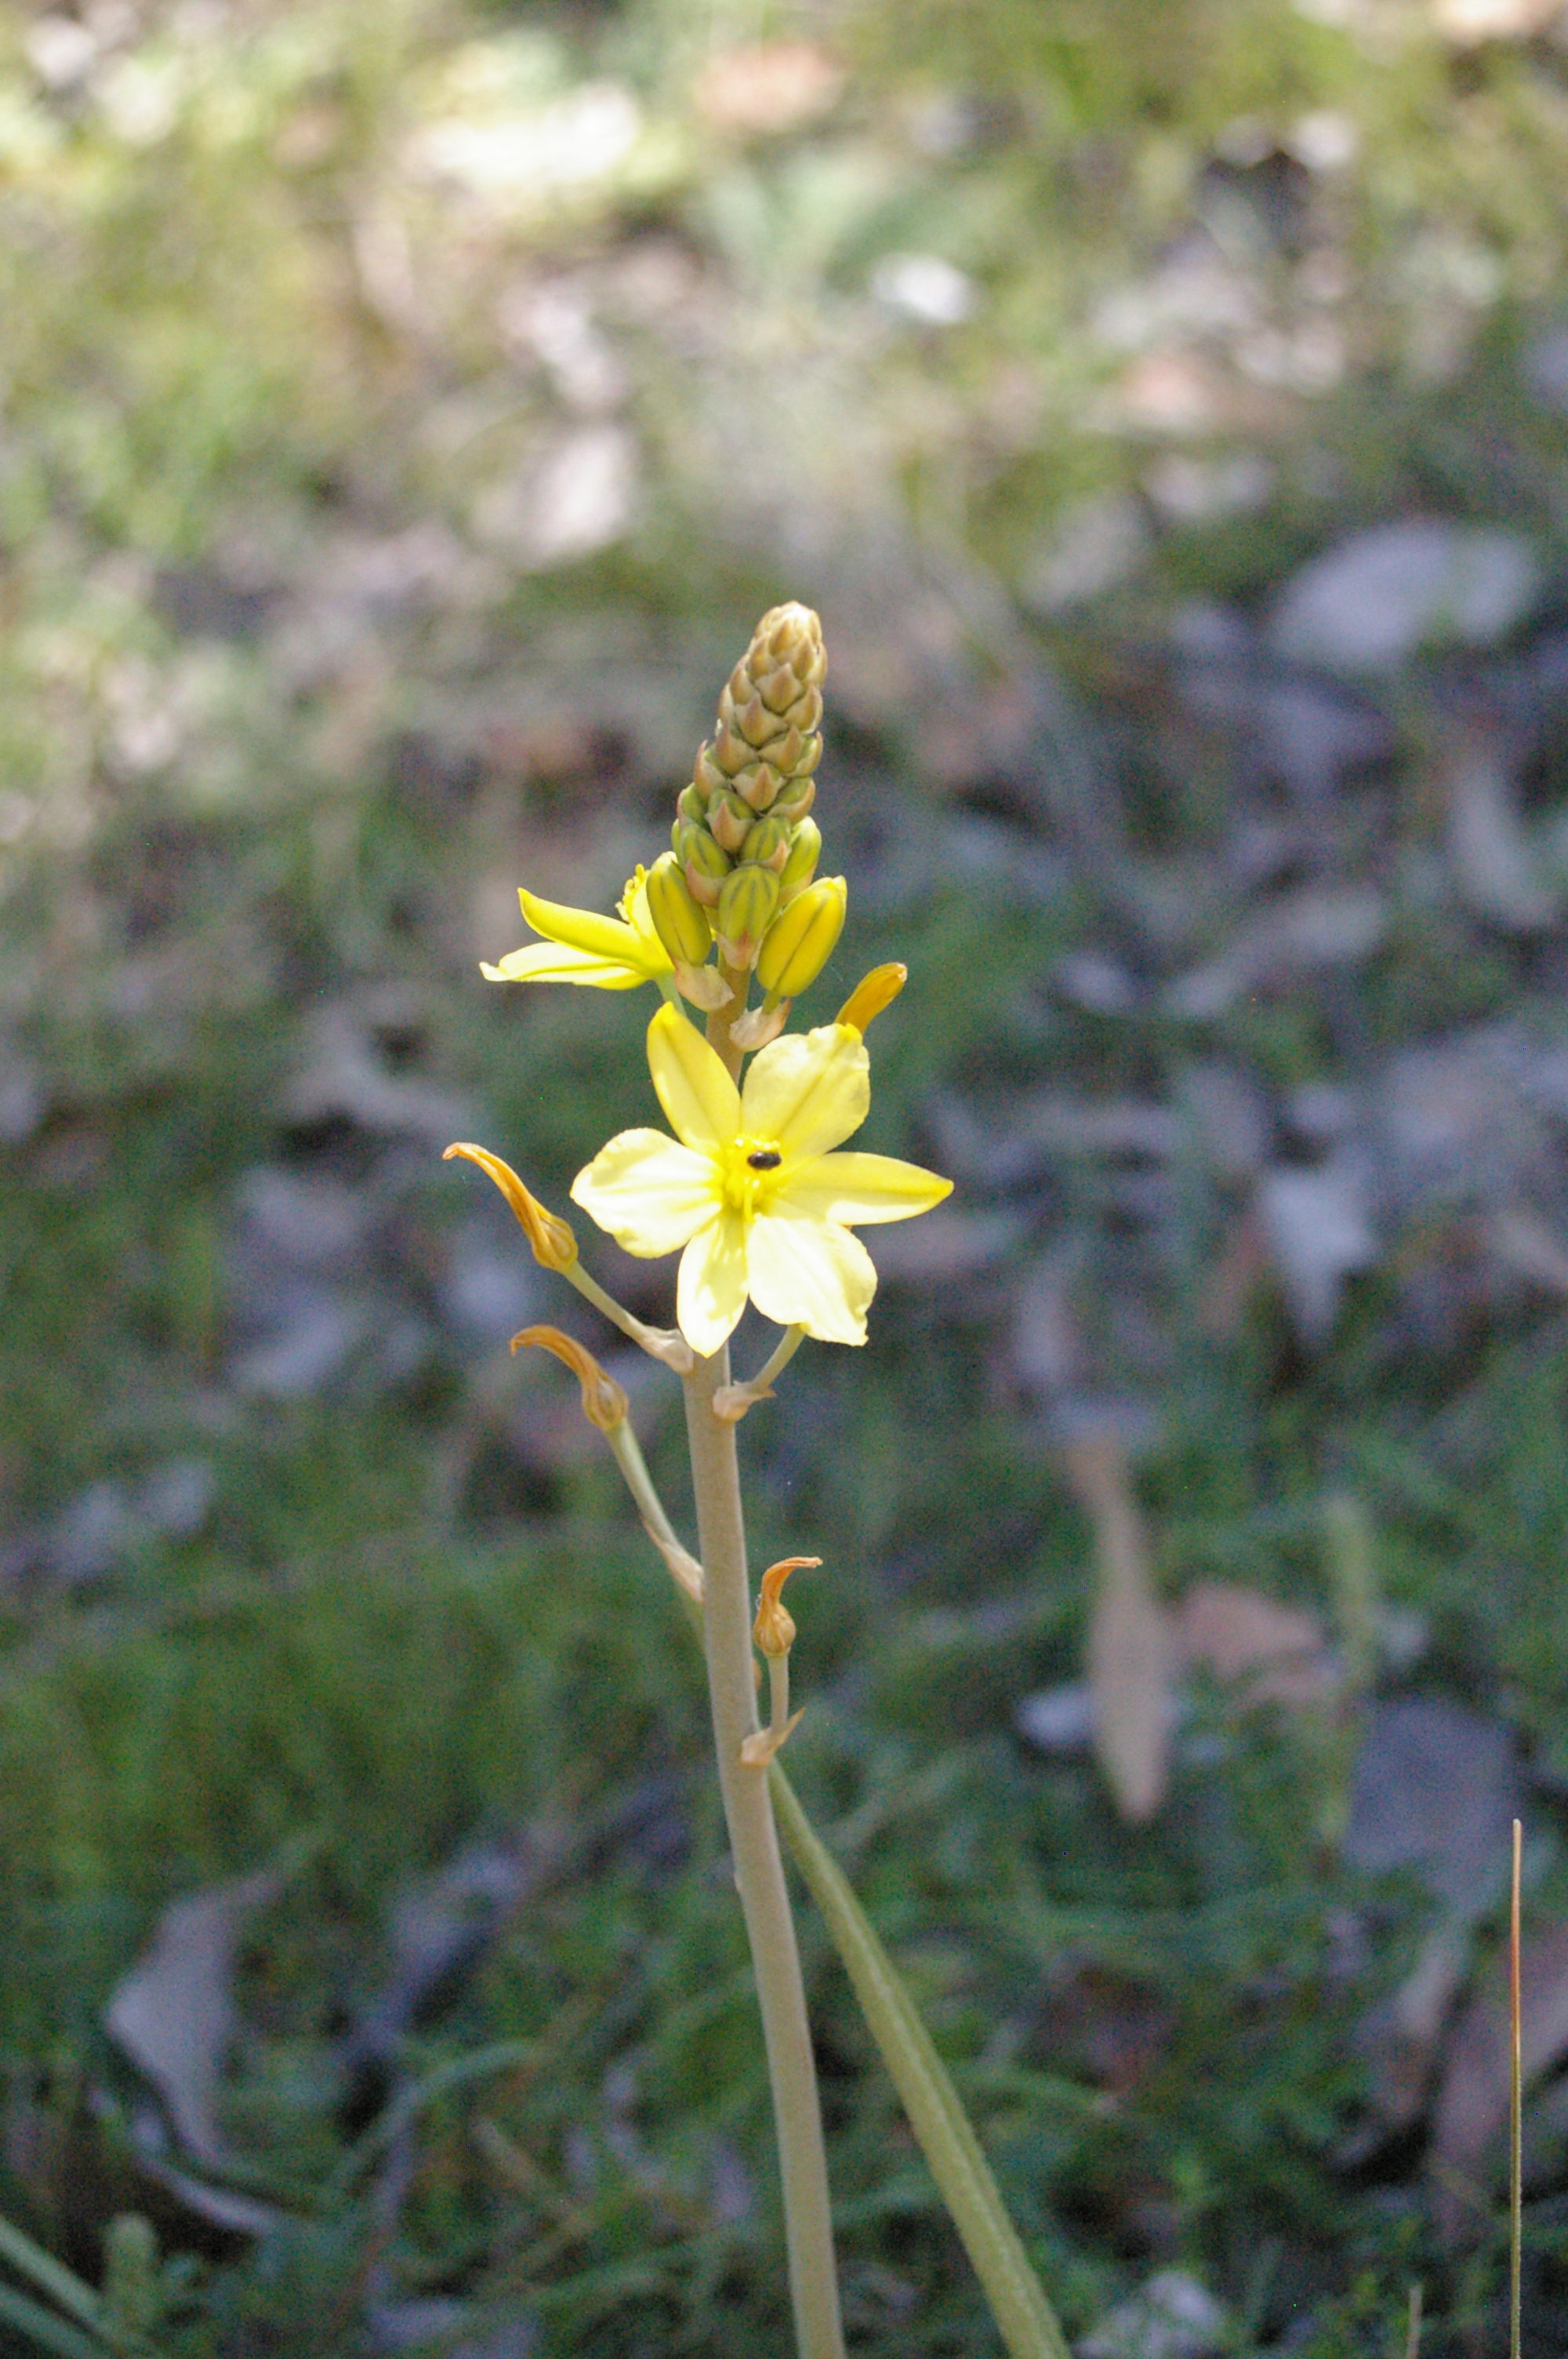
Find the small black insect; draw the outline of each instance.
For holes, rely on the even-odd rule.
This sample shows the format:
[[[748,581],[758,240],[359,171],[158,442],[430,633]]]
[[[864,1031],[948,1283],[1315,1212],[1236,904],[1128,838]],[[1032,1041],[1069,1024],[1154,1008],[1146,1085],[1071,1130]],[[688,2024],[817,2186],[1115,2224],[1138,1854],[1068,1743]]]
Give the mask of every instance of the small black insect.
[[[782,1162],[782,1155],[778,1150],[768,1148],[755,1150],[748,1155],[747,1161],[750,1168],[758,1170],[769,1170],[778,1168]]]

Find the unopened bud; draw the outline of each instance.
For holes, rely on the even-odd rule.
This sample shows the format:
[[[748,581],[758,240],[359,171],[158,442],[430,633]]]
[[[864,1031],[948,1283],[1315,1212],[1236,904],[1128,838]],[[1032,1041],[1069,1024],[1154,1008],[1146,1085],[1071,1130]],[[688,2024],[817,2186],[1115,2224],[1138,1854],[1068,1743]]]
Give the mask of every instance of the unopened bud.
[[[754,758],[754,750],[743,737],[735,732],[727,720],[721,715],[713,745],[712,759],[727,781]]]
[[[742,846],[741,858],[772,870],[782,877],[791,849],[791,832],[783,821],[770,816],[756,821],[749,832]]]
[[[740,796],[732,791],[714,797],[708,809],[707,824],[714,839],[728,854],[738,855],[754,821],[754,813]]]
[[[748,863],[734,869],[721,891],[714,922],[721,954],[731,968],[744,969],[754,965],[778,904],[779,880],[771,870]]]
[[[707,908],[716,907],[723,885],[731,871],[731,861],[705,827],[700,828],[687,824],[682,827],[675,851],[682,864],[687,885],[697,902]]]
[[[907,979],[907,967],[899,962],[891,962],[873,969],[861,980],[839,1011],[835,1020],[838,1024],[849,1027],[863,1034],[871,1021],[897,997]]]
[[[692,893],[674,852],[661,854],[647,874],[645,885],[648,909],[657,934],[673,962],[699,966],[707,958],[712,933],[706,912]]]
[[[701,824],[705,821],[708,799],[695,784],[689,784],[681,791],[676,803],[677,821]]]
[[[728,783],[727,776],[716,760],[710,745],[705,741],[697,755],[692,783],[697,794],[706,799],[714,793],[722,791]]]
[[[770,759],[760,759],[736,775],[732,788],[754,813],[767,812],[774,801],[783,782],[781,772]],[[769,747],[769,755],[773,755],[774,748]]]
[[[546,1267],[561,1273],[572,1267],[578,1258],[577,1242],[569,1225],[537,1203],[512,1169],[496,1157],[473,1144],[455,1143],[444,1151],[443,1159],[461,1158],[474,1163],[489,1175],[501,1190],[526,1234],[536,1260]]]
[[[819,1567],[823,1560],[814,1557],[795,1557],[775,1563],[763,1573],[752,1636],[759,1652],[773,1659],[788,1654],[796,1636],[796,1625],[782,1603],[780,1591],[792,1570]]]
[[[844,924],[847,907],[847,882],[842,877],[819,880],[800,892],[770,927],[757,961],[758,982],[770,995],[793,998],[816,980],[836,945]]]
[[[772,805],[772,814],[794,826],[811,810],[816,796],[816,781],[810,775],[803,775],[786,781]]]
[[[758,691],[764,704],[775,715],[784,713],[801,693],[801,683],[788,666],[782,666],[758,681]]]
[[[511,1340],[512,1352],[527,1345],[546,1349],[568,1365],[579,1379],[583,1414],[599,1430],[608,1433],[626,1419],[629,1404],[625,1390],[606,1373],[587,1348],[547,1324],[525,1328]]]
[[[787,665],[800,684],[820,684],[827,665],[819,618],[813,610],[793,601],[769,611],[758,625],[745,662],[747,670],[754,674],[779,665]]]
[[[792,902],[814,876],[821,848],[821,832],[815,821],[808,817],[798,821],[791,831],[788,854],[781,873],[781,907]]]

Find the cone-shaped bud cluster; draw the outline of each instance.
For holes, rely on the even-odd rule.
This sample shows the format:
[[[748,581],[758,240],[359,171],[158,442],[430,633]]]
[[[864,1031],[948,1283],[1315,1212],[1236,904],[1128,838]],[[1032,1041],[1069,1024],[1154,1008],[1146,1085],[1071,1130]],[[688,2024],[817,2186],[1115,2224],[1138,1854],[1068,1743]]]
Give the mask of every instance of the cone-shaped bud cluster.
[[[673,835],[674,858],[692,901],[708,914],[724,962],[734,970],[755,967],[770,932],[812,882],[822,839],[809,814],[821,750],[822,682],[826,661],[818,617],[806,607],[790,603],[765,614],[720,697],[716,734],[698,752],[692,782],[680,796]],[[655,912],[665,944],[676,954]]]

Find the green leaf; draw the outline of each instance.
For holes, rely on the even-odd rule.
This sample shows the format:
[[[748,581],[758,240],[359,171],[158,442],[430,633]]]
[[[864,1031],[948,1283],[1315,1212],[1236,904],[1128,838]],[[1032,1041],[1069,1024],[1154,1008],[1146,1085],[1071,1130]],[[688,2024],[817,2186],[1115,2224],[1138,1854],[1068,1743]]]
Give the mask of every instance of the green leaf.
[[[1011,2359],[1069,2359],[1068,2345],[1005,2209],[999,2189],[955,2088],[898,1974],[843,1874],[812,1828],[782,1768],[775,1763],[768,1772],[774,1808],[799,1869],[826,1922],[923,2151],[979,2277]]]

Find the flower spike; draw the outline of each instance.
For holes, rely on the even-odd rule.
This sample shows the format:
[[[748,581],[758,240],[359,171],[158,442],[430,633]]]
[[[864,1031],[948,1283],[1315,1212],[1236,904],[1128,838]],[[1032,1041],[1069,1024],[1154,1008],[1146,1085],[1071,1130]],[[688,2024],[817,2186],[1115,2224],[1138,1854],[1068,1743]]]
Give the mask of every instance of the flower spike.
[[[608,1375],[589,1352],[572,1338],[548,1325],[534,1325],[524,1330],[511,1339],[511,1350],[514,1353],[523,1346],[537,1346],[549,1352],[569,1367],[579,1380],[584,1417],[600,1431],[608,1434],[626,1420],[629,1404],[625,1390]]]
[[[492,1153],[471,1143],[455,1143],[443,1151],[443,1159],[460,1158],[470,1160],[487,1173],[501,1190],[526,1234],[536,1260],[544,1266],[559,1273],[568,1272],[578,1261],[578,1247],[573,1232],[566,1223],[539,1204],[511,1168]]]

